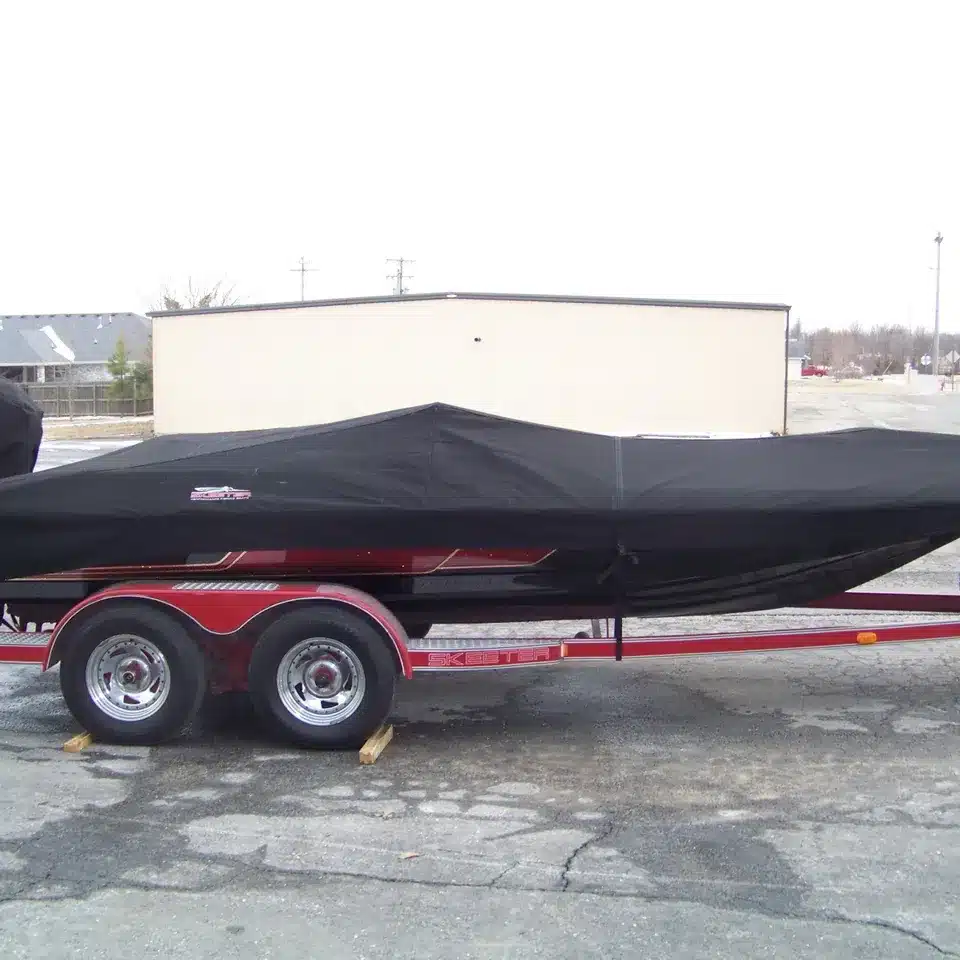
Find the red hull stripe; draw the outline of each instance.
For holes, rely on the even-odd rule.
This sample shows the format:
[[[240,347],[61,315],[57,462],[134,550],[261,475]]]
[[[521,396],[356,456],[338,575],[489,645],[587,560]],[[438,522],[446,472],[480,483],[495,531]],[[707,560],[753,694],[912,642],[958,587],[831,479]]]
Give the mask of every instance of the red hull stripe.
[[[538,565],[554,554],[556,550],[507,550],[487,551],[462,549],[454,552],[441,563],[438,568],[445,571],[456,570],[471,570],[524,568]]]
[[[511,569],[537,566],[557,551],[551,549],[475,550],[441,548],[412,550],[267,550],[230,552],[210,562],[89,568],[81,570],[53,573],[25,579],[30,580],[55,580],[110,579],[140,577],[212,575],[230,572],[279,577],[318,577],[326,579],[343,576],[427,575],[441,571],[458,571]]]

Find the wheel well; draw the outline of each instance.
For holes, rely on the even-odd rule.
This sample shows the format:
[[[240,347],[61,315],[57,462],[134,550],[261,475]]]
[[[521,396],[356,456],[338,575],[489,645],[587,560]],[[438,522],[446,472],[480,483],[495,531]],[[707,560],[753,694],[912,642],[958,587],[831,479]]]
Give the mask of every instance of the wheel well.
[[[214,643],[221,638],[204,630],[196,621],[173,605],[151,597],[120,597],[90,603],[70,618],[68,622],[56,636],[55,642],[48,656],[46,670],[58,663],[71,636],[90,616],[104,609],[136,608],[145,606],[164,611],[188,631],[193,638],[203,645]],[[305,597],[293,601],[268,607],[243,626],[239,635],[258,635],[287,612],[310,604],[343,607],[351,610],[368,621],[386,640],[398,673],[404,675],[403,663],[394,643],[381,624],[365,610],[332,598],[316,597]]]
[[[49,653],[45,669],[52,667],[61,661],[63,652],[78,629],[92,616],[105,609],[113,611],[119,609],[133,609],[146,607],[164,612],[186,630],[198,643],[205,635],[196,622],[175,607],[149,597],[117,597],[91,603],[72,616],[56,636],[54,644]]]
[[[362,617],[378,631],[386,641],[398,674],[403,677],[403,664],[399,653],[394,642],[381,624],[365,610],[334,598],[320,597],[306,597],[269,607],[254,617],[243,629],[258,635],[283,616],[289,612],[307,607],[325,606],[346,609]]]

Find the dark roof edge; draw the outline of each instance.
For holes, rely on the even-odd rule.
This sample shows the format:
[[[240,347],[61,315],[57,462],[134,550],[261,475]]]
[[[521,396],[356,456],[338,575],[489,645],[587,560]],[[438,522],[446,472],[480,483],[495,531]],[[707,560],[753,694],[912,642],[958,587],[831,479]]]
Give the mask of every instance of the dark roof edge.
[[[139,313],[135,311],[103,311],[95,312],[68,313],[14,314],[0,314],[0,319],[39,319],[63,317],[120,317],[124,316],[135,317],[142,319],[147,319],[150,315],[146,313]]]
[[[721,309],[759,310],[785,312],[790,310],[789,305],[781,304],[721,301],[632,298],[619,297],[450,292],[396,295],[386,295],[307,301],[297,301],[257,304],[241,304],[217,307],[148,312],[146,316],[152,319],[167,316],[245,312],[363,304],[451,299],[599,304],[678,307],[701,307]]]
[[[102,366],[107,364],[108,360],[80,360],[70,361],[65,358],[55,361],[47,361],[35,359],[26,361],[0,361],[0,366],[5,367],[72,367],[88,365],[93,366],[93,365]],[[83,384],[76,384],[79,386]]]

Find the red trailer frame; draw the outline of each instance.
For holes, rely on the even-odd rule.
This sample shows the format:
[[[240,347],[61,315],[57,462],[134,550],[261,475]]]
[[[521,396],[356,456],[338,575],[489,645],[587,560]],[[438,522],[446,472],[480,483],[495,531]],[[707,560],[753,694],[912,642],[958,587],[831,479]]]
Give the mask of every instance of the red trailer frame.
[[[242,581],[145,581],[112,585],[77,603],[49,632],[10,631],[0,634],[0,663],[40,665],[44,671],[63,661],[99,616],[137,623],[161,616],[176,624],[197,648],[196,671],[201,674],[183,705],[177,728],[199,708],[199,691],[218,693],[248,689],[284,737],[307,746],[336,747],[360,743],[388,716],[396,676],[410,678],[421,672],[484,670],[539,666],[570,660],[608,660],[777,651],[813,648],[960,639],[960,618],[944,622],[770,631],[623,637],[622,619],[614,617],[614,636],[600,636],[596,620],[592,636],[583,633],[571,638],[408,637],[401,623],[379,600],[356,589],[336,584]],[[288,723],[274,696],[279,680],[256,681],[256,669],[263,641],[298,620],[344,629],[361,630],[356,649],[373,646],[374,660],[367,659],[371,690],[379,684],[383,693],[363,721],[355,720],[346,734],[329,727]],[[815,609],[959,615],[960,595],[850,592],[807,605]],[[169,724],[144,734],[134,731],[135,723],[97,729],[98,738],[130,743],[160,743],[176,732]],[[300,676],[319,683],[321,694],[334,688],[341,662],[327,655]],[[79,711],[66,686],[63,692],[74,715],[89,728],[98,723],[82,703]],[[278,656],[285,651],[281,639]]]

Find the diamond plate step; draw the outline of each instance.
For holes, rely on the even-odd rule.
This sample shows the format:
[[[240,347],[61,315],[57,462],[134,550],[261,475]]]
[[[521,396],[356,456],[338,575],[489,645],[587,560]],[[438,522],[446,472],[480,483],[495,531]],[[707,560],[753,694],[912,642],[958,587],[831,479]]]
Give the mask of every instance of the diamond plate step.
[[[44,632],[30,633],[22,633],[11,631],[0,631],[0,663],[13,664],[43,664],[46,658],[50,640],[52,634]]]
[[[52,632],[41,632],[31,633],[8,631],[0,631],[0,647],[11,646],[31,646],[44,647],[48,646],[52,637]]]
[[[408,642],[408,649],[412,652],[430,652],[439,651],[446,652],[460,650],[495,650],[531,648],[560,645],[563,641],[559,638],[555,639],[545,638],[460,637],[429,637]]]

